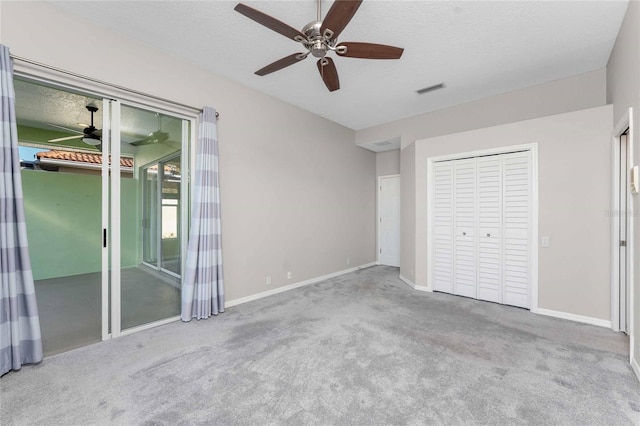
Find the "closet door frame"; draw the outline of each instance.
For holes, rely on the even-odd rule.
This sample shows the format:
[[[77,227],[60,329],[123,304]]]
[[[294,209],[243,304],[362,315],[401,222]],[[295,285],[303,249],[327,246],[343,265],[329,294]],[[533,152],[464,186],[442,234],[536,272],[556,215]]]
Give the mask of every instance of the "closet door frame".
[[[427,162],[427,236],[427,291],[433,291],[433,242],[431,237],[433,230],[434,203],[433,194],[435,163],[443,161],[456,160],[473,157],[513,153],[519,151],[531,151],[531,224],[530,253],[529,263],[531,270],[529,297],[530,302],[529,311],[536,313],[538,309],[538,243],[539,239],[538,232],[539,201],[538,190],[538,143],[530,143],[466,152],[460,152],[434,157],[428,157]]]

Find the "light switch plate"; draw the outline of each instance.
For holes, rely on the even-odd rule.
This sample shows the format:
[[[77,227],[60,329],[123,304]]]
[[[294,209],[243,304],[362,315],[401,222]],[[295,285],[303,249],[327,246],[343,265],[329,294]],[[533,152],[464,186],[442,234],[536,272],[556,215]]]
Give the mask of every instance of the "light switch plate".
[[[549,247],[550,241],[548,236],[545,236],[541,237],[541,247],[545,248],[548,247]]]

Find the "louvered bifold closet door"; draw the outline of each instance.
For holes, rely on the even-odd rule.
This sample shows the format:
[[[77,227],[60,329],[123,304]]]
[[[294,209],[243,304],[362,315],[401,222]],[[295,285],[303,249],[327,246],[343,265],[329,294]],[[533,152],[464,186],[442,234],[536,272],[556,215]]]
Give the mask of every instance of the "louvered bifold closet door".
[[[529,308],[529,297],[531,266],[529,261],[530,257],[530,243],[532,207],[531,159],[530,151],[515,153],[503,155],[503,230],[504,234],[503,277],[503,304]]]
[[[445,162],[435,163],[433,181],[433,206],[434,211],[433,218],[433,272],[433,286],[435,291],[440,291],[449,293],[453,293],[453,163],[450,161]]]
[[[454,257],[454,294],[476,298],[476,234],[476,158],[453,161],[454,169]]]
[[[478,158],[477,168],[478,188],[477,186],[478,206],[478,253],[477,298],[493,302],[502,303],[502,166],[502,156],[495,155]]]

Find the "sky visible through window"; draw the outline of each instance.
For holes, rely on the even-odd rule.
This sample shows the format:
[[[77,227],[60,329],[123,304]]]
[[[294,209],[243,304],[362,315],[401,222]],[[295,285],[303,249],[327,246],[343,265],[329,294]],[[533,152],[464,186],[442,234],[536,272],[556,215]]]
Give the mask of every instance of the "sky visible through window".
[[[20,161],[35,161],[36,159],[36,153],[41,152],[45,152],[49,151],[48,149],[38,148],[23,146],[19,146],[19,151]]]

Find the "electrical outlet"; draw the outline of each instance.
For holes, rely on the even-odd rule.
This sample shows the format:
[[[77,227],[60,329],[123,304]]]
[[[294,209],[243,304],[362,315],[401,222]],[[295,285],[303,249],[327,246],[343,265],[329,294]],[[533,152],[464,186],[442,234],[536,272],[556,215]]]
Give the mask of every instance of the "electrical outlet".
[[[271,283],[271,276],[267,276],[266,279],[266,285],[270,285]]]
[[[346,261],[346,265],[350,265],[350,258],[347,258]]]
[[[289,271],[287,274],[287,279],[291,279],[292,277],[292,273]]]

